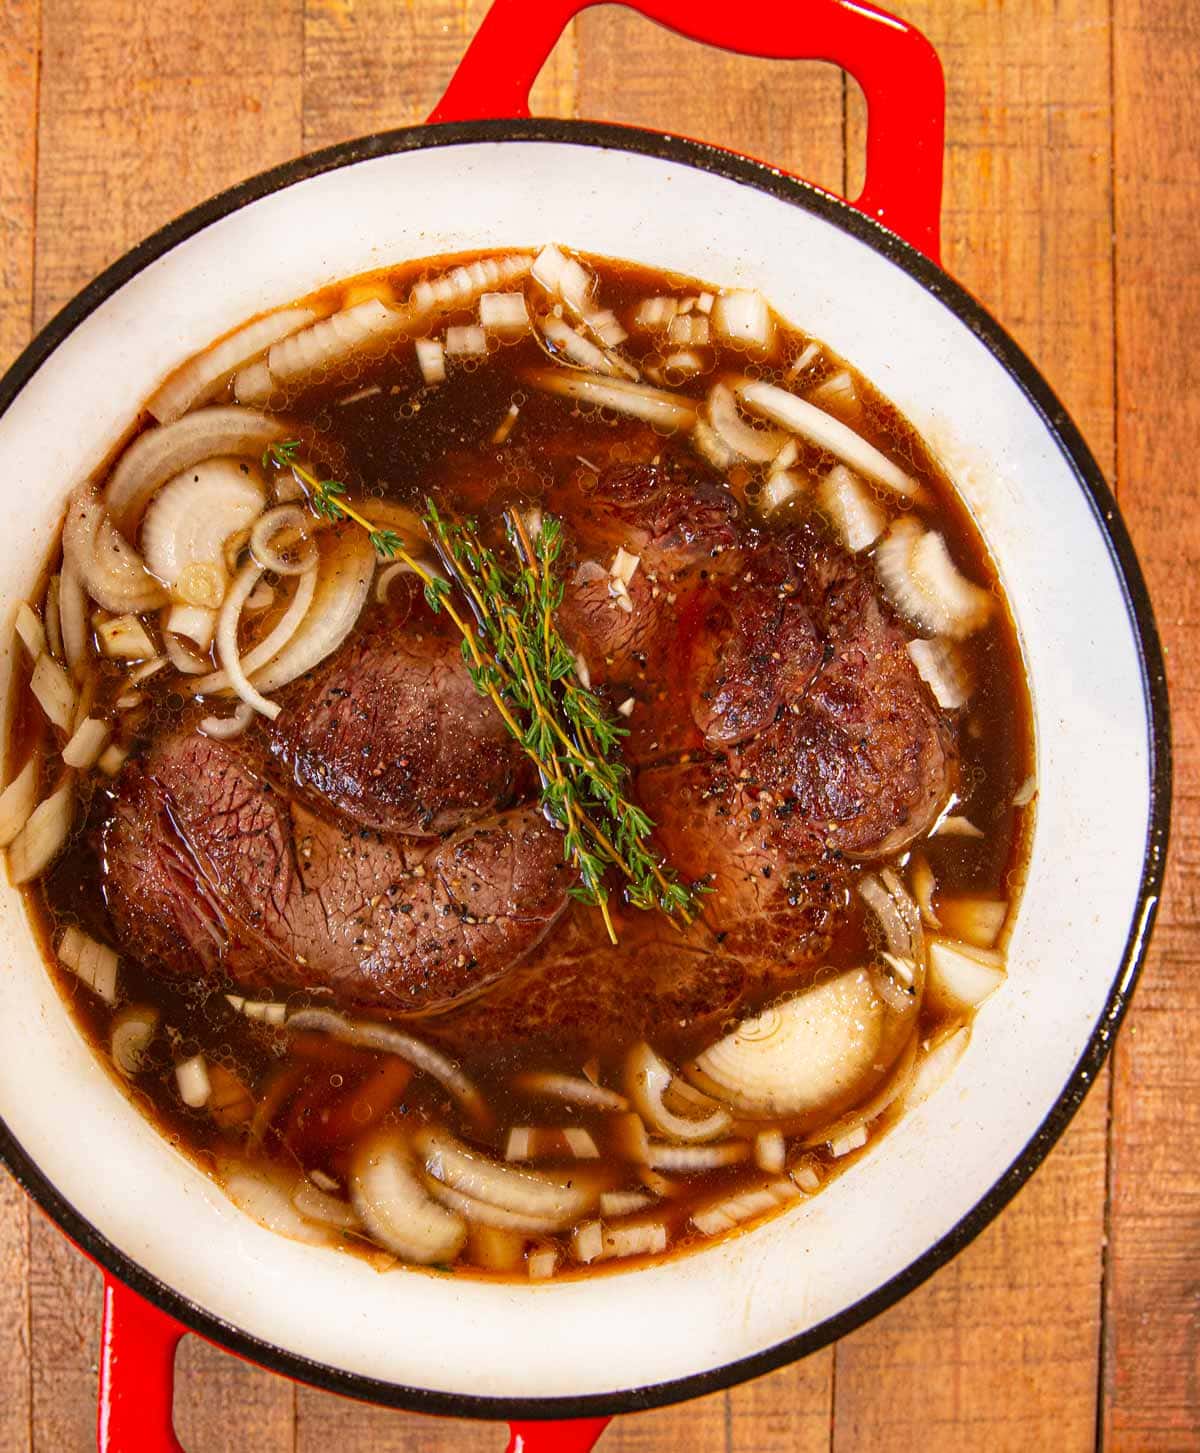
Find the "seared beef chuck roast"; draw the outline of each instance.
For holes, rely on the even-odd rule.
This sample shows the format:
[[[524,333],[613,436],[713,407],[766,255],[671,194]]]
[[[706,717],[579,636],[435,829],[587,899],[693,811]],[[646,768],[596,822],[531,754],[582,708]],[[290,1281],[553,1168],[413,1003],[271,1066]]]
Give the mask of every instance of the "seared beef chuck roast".
[[[890,853],[926,830],[953,786],[956,757],[950,729],[908,657],[905,634],[880,598],[871,573],[811,522],[765,541],[747,526],[727,489],[690,473],[660,440],[642,463],[616,463],[552,503],[567,520],[566,590],[559,626],[614,706],[633,696],[625,753],[664,854],[683,878],[707,882],[702,918],[681,936],[656,915],[624,914],[619,953],[577,913],[552,933],[572,879],[562,860],[562,838],[538,810],[528,766],[490,705],[475,694],[454,639],[411,591],[400,609],[376,607],[333,660],[291,690],[277,723],[226,745],[187,731],[161,742],[122,775],[103,841],[109,899],[121,933],[175,974],[225,975],[246,987],[327,988],[339,1002],[427,1016],[429,1029],[448,1043],[501,1042],[559,1029],[583,1040],[614,1024],[719,1021],[757,980],[800,971],[826,954],[846,914],[850,859]],[[618,545],[639,556],[627,612],[613,595],[607,570]]]

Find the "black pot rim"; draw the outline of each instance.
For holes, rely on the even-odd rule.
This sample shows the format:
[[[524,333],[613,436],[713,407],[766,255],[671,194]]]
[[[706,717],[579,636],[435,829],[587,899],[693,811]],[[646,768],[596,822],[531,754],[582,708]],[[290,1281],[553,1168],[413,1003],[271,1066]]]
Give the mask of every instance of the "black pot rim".
[[[769,1349],[710,1370],[646,1387],[582,1396],[519,1398],[468,1395],[404,1386],[344,1371],[279,1348],[213,1315],[143,1269],[96,1230],[56,1189],[0,1119],[0,1162],[71,1239],[106,1271],[192,1331],[255,1363],[311,1385],[357,1399],[427,1413],[482,1419],[571,1419],[637,1411],[712,1393],[795,1361],[846,1335],[908,1294],[973,1240],[1003,1209],[1061,1136],[1105,1061],[1141,970],[1161,891],[1167,846],[1171,792],[1171,744],[1164,659],[1146,584],[1114,497],[1090,451],[1066,410],[1024,352],[970,294],[915,248],[841,200],[760,162],[693,140],[627,126],[559,120],[521,119],[406,127],[327,148],[264,172],[190,210],[142,242],[93,280],[46,325],[0,379],[0,416],[47,358],[81,322],[136,274],[206,226],[268,195],[328,171],[392,153],[477,143],[513,141],[563,143],[629,151],[715,173],[807,210],[868,245],[908,274],[967,326],[1015,380],[1068,462],[1089,505],[1120,582],[1140,660],[1150,759],[1150,817],[1136,910],[1103,1013],[1061,1094],[1029,1142],[983,1197],[946,1235],[883,1285],[834,1317]]]

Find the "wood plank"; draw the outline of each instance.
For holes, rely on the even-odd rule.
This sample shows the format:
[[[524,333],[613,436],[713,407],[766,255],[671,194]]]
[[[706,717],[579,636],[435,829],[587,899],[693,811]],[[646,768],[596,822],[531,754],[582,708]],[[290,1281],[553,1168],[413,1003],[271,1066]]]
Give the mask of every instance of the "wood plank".
[[[39,145],[35,315],[39,324],[103,266],[156,227],[213,192],[300,150],[300,94],[303,36],[300,0],[274,0],[255,6],[220,0],[201,6],[146,6],[135,0],[45,0]],[[32,1233],[34,1388],[34,1448],[83,1450],[94,1442],[97,1344],[100,1306],[99,1275],[39,1216]],[[293,1448],[294,1395],[291,1386],[225,1358],[218,1367],[207,1353],[190,1350],[182,1357],[178,1404],[194,1449],[230,1447],[229,1407],[239,1407],[243,1425],[265,1449]]]
[[[1113,428],[1109,26],[1107,2],[1063,0],[1052,8],[1030,0],[996,6],[950,7],[941,0],[907,0],[902,13],[927,33],[942,55],[948,82],[948,140],[944,248],[947,267],[987,304],[1047,373],[1111,473]],[[897,1309],[838,1345],[834,1446],[864,1453],[916,1443],[929,1450],[1090,1449],[1094,1444],[1105,1184],[1107,1075],[1095,1089],[1071,1130],[1012,1208],[970,1250]],[[864,141],[862,106],[853,95],[848,133],[852,172]]]
[[[40,0],[13,0],[0,8],[0,172],[0,369],[6,368],[29,338],[32,316]],[[29,1259],[29,1207],[26,1197],[6,1173],[0,1169],[0,1348],[0,1446],[12,1453],[29,1453],[32,1403]]]
[[[467,43],[488,8],[488,0],[427,0],[400,8],[383,0],[306,0],[305,25],[304,140],[308,150],[362,135],[422,121],[442,94]],[[575,58],[573,26],[553,52],[531,95],[531,110],[538,115],[567,116],[573,114]]]
[[[177,1435],[187,1453],[242,1453],[249,1448],[259,1453],[292,1453],[294,1446],[294,1390],[291,1384],[274,1373],[253,1366],[195,1336],[184,1337],[177,1354],[174,1418]]]
[[[1128,1025],[1117,1045],[1111,1174],[1112,1192],[1104,1374],[1106,1446],[1118,1453],[1180,1453],[1200,1447],[1200,1179],[1194,1151],[1200,1140],[1200,1047],[1193,1029],[1200,1012],[1200,986],[1195,969],[1200,913],[1200,615],[1200,486],[1186,462],[1200,419],[1200,372],[1193,343],[1200,324],[1200,249],[1195,236],[1194,203],[1200,184],[1200,122],[1194,102],[1195,56],[1200,40],[1200,12],[1165,0],[1117,0],[1114,11],[1114,171],[1116,192],[1118,456],[1122,506],[1148,577],[1167,651],[1174,723],[1176,789],[1168,881],[1151,956]]]

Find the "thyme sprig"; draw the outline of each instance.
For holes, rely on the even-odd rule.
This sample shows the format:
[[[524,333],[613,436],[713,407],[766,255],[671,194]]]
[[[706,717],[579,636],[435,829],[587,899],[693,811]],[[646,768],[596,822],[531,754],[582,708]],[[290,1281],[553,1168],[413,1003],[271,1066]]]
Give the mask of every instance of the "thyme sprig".
[[[570,895],[599,909],[611,941],[618,941],[609,905],[608,876],[613,869],[625,880],[625,899],[637,909],[662,911],[671,921],[691,922],[702,887],[684,884],[648,845],[654,822],[628,795],[629,770],[616,753],[627,730],[614,719],[601,699],[579,680],[575,657],[558,631],[555,617],[563,596],[563,582],[556,568],[564,545],[560,521],[547,514],[535,539],[516,510],[504,516],[513,563],[502,563],[494,550],[482,543],[475,523],[445,520],[430,501],[424,521],[445,568],[470,606],[473,622],[464,618],[451,598],[451,584],[422,566],[395,531],[379,528],[347,501],[343,482],[321,479],[298,461],[299,440],[270,445],[263,458],[293,472],[317,514],[333,522],[351,520],[366,531],[378,555],[402,560],[423,582],[426,600],[434,612],[445,610],[462,637],[462,657],[478,693],[489,698],[539,774],[543,808],[564,834],[563,854],[580,876]]]

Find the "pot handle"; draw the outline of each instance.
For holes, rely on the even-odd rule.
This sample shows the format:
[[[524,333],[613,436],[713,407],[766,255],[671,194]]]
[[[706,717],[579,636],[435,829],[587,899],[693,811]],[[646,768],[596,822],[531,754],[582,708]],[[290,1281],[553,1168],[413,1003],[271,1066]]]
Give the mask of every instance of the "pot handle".
[[[174,1362],[176,1349],[186,1329],[119,1282],[105,1275],[99,1378],[97,1441],[99,1453],[185,1453],[173,1429]]]
[[[684,36],[742,54],[778,59],[822,59],[841,66],[860,83],[868,103],[865,185],[853,206],[886,226],[934,261],[938,262],[945,101],[943,73],[936,52],[921,31],[863,0],[814,0],[786,5],[730,3],[726,0],[618,0],[626,6]],[[603,0],[494,0],[428,121],[432,123],[529,116],[529,90],[571,18]]]
[[[607,1417],[564,1421],[515,1421],[510,1424],[510,1440],[506,1453],[590,1453],[611,1420]]]

